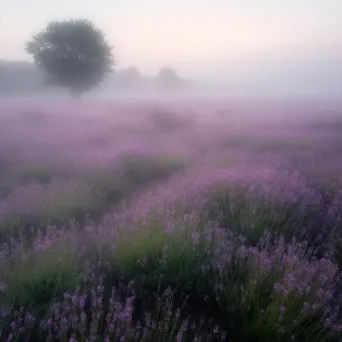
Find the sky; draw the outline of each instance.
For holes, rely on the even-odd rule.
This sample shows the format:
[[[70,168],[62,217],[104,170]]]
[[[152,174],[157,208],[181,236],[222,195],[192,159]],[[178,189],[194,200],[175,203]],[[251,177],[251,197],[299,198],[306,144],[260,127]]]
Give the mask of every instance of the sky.
[[[277,80],[279,86],[295,83],[308,86],[319,83],[323,91],[342,91],[342,0],[168,0],[0,0],[0,59],[31,60],[24,50],[25,42],[51,20],[61,20],[71,18],[89,18],[107,34],[108,41],[113,45],[118,68],[137,66],[142,73],[155,74],[159,68],[166,65],[171,66],[182,76],[212,80],[226,80],[240,86],[247,84],[252,87],[269,87]]]

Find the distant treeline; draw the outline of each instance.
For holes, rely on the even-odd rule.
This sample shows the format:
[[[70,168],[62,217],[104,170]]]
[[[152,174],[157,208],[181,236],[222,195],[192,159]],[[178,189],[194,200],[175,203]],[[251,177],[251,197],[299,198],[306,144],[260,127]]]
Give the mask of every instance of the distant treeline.
[[[34,65],[28,62],[16,61],[0,61],[0,94],[13,93],[34,93],[42,90],[44,87],[45,73],[37,69]]]
[[[166,68],[162,69],[156,77],[148,77],[141,74],[137,68],[131,67],[132,68],[122,69],[117,71],[103,82],[95,91],[100,91],[104,90],[109,91],[113,89],[114,93],[127,92],[146,92],[158,90],[162,91],[167,90],[178,91],[176,90],[184,89],[186,81],[182,79],[171,69]],[[24,61],[10,61],[0,60],[0,95],[13,94],[33,94],[48,91],[64,91],[48,85],[47,80],[47,76],[44,71],[40,70],[32,63]]]

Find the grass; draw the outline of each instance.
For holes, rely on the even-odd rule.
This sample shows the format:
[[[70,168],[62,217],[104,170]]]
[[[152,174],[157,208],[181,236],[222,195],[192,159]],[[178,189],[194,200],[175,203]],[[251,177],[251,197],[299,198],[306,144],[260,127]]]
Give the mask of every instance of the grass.
[[[52,300],[59,296],[64,292],[75,286],[81,274],[81,270],[80,266],[70,253],[66,252],[57,251],[51,248],[36,256],[25,261],[16,266],[14,271],[5,273],[1,272],[3,281],[7,284],[8,289],[3,300],[7,305],[12,305],[18,308],[22,306],[31,310],[36,309],[40,309],[52,303]]]
[[[208,200],[205,210],[208,211],[212,219],[218,219],[219,226],[233,231],[244,236],[249,243],[254,245],[266,234],[271,234],[275,236],[283,235],[288,242],[294,237],[302,239],[312,239],[313,230],[320,229],[319,210],[322,209],[319,205],[312,204],[312,207],[307,207],[301,203],[305,202],[299,197],[293,202],[288,202],[278,199],[271,199],[261,193],[257,196],[253,195],[247,190],[229,188],[213,195],[213,198]]]
[[[90,176],[85,178],[98,189],[102,192],[107,203],[116,203],[126,196],[128,196],[141,187],[148,184],[165,179],[174,173],[184,168],[185,162],[183,159],[172,156],[147,156],[136,154],[130,154],[122,157],[116,166],[111,169],[90,174]]]
[[[310,271],[307,265],[298,261],[297,252],[288,254],[289,245],[282,249],[280,243],[275,250],[260,249],[262,250],[252,249],[237,254],[235,258],[235,267],[228,269],[223,269],[219,272],[217,281],[222,287],[218,292],[218,302],[221,309],[221,315],[228,321],[235,324],[234,331],[238,331],[237,326],[244,326],[242,336],[238,334],[234,337],[245,341],[270,341],[274,340],[285,341],[293,339],[301,341],[318,341],[329,340],[329,334],[324,327],[320,324],[319,311],[311,309],[318,305],[316,294],[323,290],[329,291],[329,283],[323,281],[322,285],[308,280],[319,275],[322,270],[321,266],[309,261]],[[326,267],[334,267],[334,265],[327,263]],[[336,272],[335,268],[332,272]]]
[[[123,232],[120,236],[119,242],[110,254],[110,260],[111,270],[116,276],[120,275],[124,276],[126,280],[136,279],[143,288],[156,291],[160,285],[164,289],[170,286],[173,288],[178,288],[186,292],[190,292],[194,291],[198,293],[203,292],[207,282],[207,275],[203,275],[203,265],[207,264],[212,254],[209,250],[195,248],[197,244],[204,244],[200,240],[201,234],[198,232],[199,226],[192,226],[189,222],[183,223],[185,227],[181,231],[177,230],[169,234],[164,230],[165,222],[158,220],[147,221],[147,222],[130,232]]]
[[[54,178],[58,178],[62,177],[64,173],[61,169],[59,172],[57,169],[47,165],[42,165],[34,164],[32,165],[28,164],[18,168],[13,176],[19,180],[19,184],[27,184],[31,182],[48,183]]]
[[[51,182],[55,178],[69,178],[72,176],[71,172],[67,172],[66,170],[60,169],[51,165],[45,164],[25,164],[14,166],[8,169],[5,173],[0,179],[0,197],[4,197],[9,195],[11,191],[14,187],[26,185],[33,182],[37,183],[44,184]]]
[[[108,342],[113,341],[175,341],[304,342],[337,342],[342,338],[341,313],[341,197],[335,187],[340,170],[337,164],[324,165],[316,169],[307,165],[313,156],[322,155],[331,142],[327,134],[324,147],[318,147],[319,138],[309,147],[304,137],[284,138],[260,138],[260,132],[253,133],[248,127],[240,137],[234,138],[229,128],[219,143],[216,139],[200,142],[209,151],[221,146],[218,154],[207,156],[195,152],[190,163],[176,153],[166,155],[161,153],[127,154],[106,161],[107,166],[93,165],[71,169],[47,166],[53,164],[29,162],[1,173],[2,196],[0,203],[0,341]],[[162,144],[164,139],[179,131],[191,135],[196,121],[170,111],[148,111],[147,120],[155,129],[153,142]],[[89,156],[119,142],[106,134],[106,144],[102,145],[101,132],[94,128],[91,141],[84,141],[84,146],[97,149],[88,151]],[[284,164],[292,168],[296,160],[296,169],[284,170]],[[138,136],[145,144],[148,134]],[[231,152],[232,145],[236,151],[243,147],[243,153]],[[43,129],[49,130],[49,122],[45,121]],[[70,131],[79,135],[83,128]],[[339,159],[338,148],[332,151]],[[134,126],[126,133],[133,134]],[[63,165],[59,159],[55,165]],[[268,157],[275,154],[280,158]]]
[[[18,187],[10,194],[1,201],[0,208],[2,219],[0,223],[0,237],[3,241],[10,236],[18,238],[21,234],[29,239],[33,232],[40,228],[50,224],[61,226],[65,225],[73,218],[79,221],[83,219],[85,215],[94,213],[100,210],[102,199],[89,185],[81,181],[73,180],[54,179],[47,184],[31,183],[25,186]]]
[[[327,260],[322,269],[307,253],[306,245],[301,246],[295,243],[285,244],[285,240],[280,240],[275,247],[271,239],[259,247],[248,250],[246,245],[240,240],[238,235],[230,235],[222,229],[217,235],[209,228],[198,231],[198,222],[192,224],[187,221],[181,225],[182,229],[176,228],[172,233],[164,232],[165,222],[157,224],[152,221],[134,231],[120,235],[119,242],[111,254],[112,266],[117,269],[116,278],[120,274],[127,280],[134,278],[142,290],[141,296],[146,303],[148,295],[160,287],[178,289],[178,301],[188,295],[191,314],[196,317],[194,303],[201,307],[202,311],[230,330],[229,334],[240,341],[271,341],[275,339],[282,341],[292,340],[294,335],[301,341],[318,341],[329,340],[329,332],[322,327],[316,312],[311,306],[318,306],[317,295],[320,291],[329,291],[330,281],[326,276],[321,283],[311,283],[325,269],[331,268],[330,276],[332,281],[337,269],[335,265]],[[288,289],[282,295],[276,285],[287,281]],[[295,316],[299,318],[296,322],[288,321]],[[240,326],[246,327],[238,333]],[[289,311],[291,316],[285,317]]]
[[[82,225],[86,216],[96,218],[108,208],[144,185],[164,179],[184,167],[184,160],[173,157],[145,157],[138,155],[130,155],[122,158],[120,163],[113,169],[107,169],[96,173],[80,175],[85,180],[56,178],[51,178],[53,173],[44,168],[28,166],[17,171],[21,176],[18,185],[2,199],[2,220],[0,224],[0,240],[4,240],[9,236],[17,237],[21,235],[28,237],[32,231],[48,224],[60,226],[67,225],[70,220],[75,220]],[[28,184],[20,186],[24,180],[28,180]]]

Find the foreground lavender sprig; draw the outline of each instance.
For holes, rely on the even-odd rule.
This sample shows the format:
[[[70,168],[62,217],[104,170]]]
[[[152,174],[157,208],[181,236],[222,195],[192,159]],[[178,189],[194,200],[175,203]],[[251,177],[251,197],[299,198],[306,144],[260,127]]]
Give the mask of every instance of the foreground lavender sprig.
[[[217,325],[211,331],[198,336],[195,322],[191,323],[191,318],[180,320],[181,310],[174,308],[172,300],[173,292],[168,288],[160,295],[155,294],[156,304],[152,312],[145,312],[142,318],[137,320],[133,318],[135,293],[132,281],[126,289],[126,295],[120,295],[118,289],[113,286],[108,300],[104,301],[105,286],[101,285],[92,286],[89,294],[78,289],[73,293],[65,293],[63,301],[54,304],[49,318],[41,322],[41,329],[47,333],[47,341],[103,341],[107,342],[112,341],[186,341],[185,336],[191,337],[190,341],[209,341],[211,336],[218,338],[218,341],[225,341],[225,335]]]

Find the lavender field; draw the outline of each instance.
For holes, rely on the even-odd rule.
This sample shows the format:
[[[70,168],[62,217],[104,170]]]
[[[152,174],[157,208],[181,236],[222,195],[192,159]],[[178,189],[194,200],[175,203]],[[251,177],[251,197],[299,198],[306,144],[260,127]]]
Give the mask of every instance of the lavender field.
[[[163,341],[308,342],[342,341],[342,106],[337,104],[273,103],[208,101],[179,102],[149,101],[135,103],[77,100],[66,102],[0,102],[0,341],[54,341],[58,342]]]

